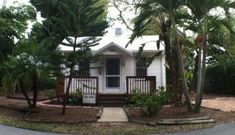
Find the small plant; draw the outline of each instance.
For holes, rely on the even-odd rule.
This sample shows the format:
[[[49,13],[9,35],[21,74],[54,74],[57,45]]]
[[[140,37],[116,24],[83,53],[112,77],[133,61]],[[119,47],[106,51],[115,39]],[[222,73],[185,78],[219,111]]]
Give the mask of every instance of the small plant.
[[[53,100],[56,96],[55,92],[53,91],[49,91],[45,92],[45,94],[51,102],[55,101]]]
[[[170,94],[166,92],[163,90],[157,90],[152,92],[148,94],[143,94],[138,90],[133,90],[133,95],[129,102],[130,106],[135,107],[140,107],[141,111],[142,114],[146,116],[154,116],[159,112],[163,105],[164,105],[168,102],[170,98]]]
[[[79,105],[77,104],[81,103],[82,94],[80,89],[77,89],[75,93],[71,94],[68,99],[68,103],[74,105]]]
[[[135,89],[131,91],[133,91],[132,95],[133,94],[130,100],[129,101],[129,105],[135,107],[137,106],[140,107],[143,105],[143,98],[142,94],[141,94],[139,89]]]

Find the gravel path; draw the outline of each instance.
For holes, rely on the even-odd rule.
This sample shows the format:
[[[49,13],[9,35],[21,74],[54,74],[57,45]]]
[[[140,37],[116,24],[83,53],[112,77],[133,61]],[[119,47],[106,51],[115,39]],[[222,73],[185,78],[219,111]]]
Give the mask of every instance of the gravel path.
[[[205,107],[213,109],[216,109],[224,112],[228,112],[232,111],[235,112],[235,97],[216,97],[218,98],[208,99],[204,99],[202,102],[202,106]],[[235,135],[235,133],[233,134]]]

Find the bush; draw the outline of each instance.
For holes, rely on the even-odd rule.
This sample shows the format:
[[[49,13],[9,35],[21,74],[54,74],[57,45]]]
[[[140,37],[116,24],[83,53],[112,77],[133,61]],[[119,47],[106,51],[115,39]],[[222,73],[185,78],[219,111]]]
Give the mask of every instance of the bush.
[[[68,104],[77,105],[80,103],[81,103],[82,95],[82,93],[81,92],[78,88],[75,93],[71,94],[68,99]]]
[[[154,116],[159,112],[162,107],[162,106],[166,104],[170,98],[170,94],[162,90],[158,92],[156,91],[152,92],[148,94],[143,94],[138,90],[134,90],[134,92],[132,98],[130,100],[129,105],[135,107],[140,107],[141,111],[142,114],[146,116]]]
[[[207,67],[206,75],[205,88],[205,92],[209,93],[224,94],[235,95],[235,61],[222,65],[219,65],[219,64]]]
[[[55,89],[56,87],[56,79],[52,77],[45,77],[43,76],[41,80],[40,89],[44,90],[51,89]]]

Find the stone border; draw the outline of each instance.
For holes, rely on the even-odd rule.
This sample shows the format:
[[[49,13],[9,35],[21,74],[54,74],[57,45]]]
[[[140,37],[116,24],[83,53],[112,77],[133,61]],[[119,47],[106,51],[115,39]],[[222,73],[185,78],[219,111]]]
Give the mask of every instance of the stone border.
[[[127,115],[128,119],[128,121],[136,123],[141,124],[152,126],[161,125],[182,125],[193,124],[210,123],[214,123],[216,122],[212,119],[208,117],[200,117],[192,118],[176,119],[162,119],[158,121],[151,121],[153,122],[141,120],[136,120],[132,118],[131,117],[127,109],[129,107],[124,107],[124,110]]]
[[[197,117],[193,118],[189,118],[175,119],[162,119],[159,121],[158,122],[159,125],[180,125],[195,124],[208,123],[212,123],[216,122],[212,119],[208,117]]]
[[[25,97],[21,96],[14,95],[16,96],[12,95],[13,96],[9,95],[4,96],[9,99],[23,100],[26,100]],[[48,98],[46,97],[42,97],[44,98],[39,98],[36,100],[41,101],[48,100]],[[33,100],[31,96],[29,97],[31,101],[32,100]]]
[[[62,108],[62,105],[48,104],[50,101],[51,100],[43,100],[45,101],[41,101],[37,102],[38,107],[39,106],[41,106],[44,107],[42,106],[49,107]],[[92,106],[86,106],[78,105],[76,106],[66,105],[66,108],[94,108],[99,109],[103,107],[101,106],[102,107]]]
[[[103,107],[102,105],[96,117],[97,119],[101,119],[100,118],[103,112]]]

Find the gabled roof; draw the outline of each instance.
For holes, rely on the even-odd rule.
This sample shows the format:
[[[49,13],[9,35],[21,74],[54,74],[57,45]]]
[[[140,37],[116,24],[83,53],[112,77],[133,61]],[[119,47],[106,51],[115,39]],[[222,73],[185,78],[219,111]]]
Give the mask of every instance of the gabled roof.
[[[138,52],[140,46],[141,48],[142,44],[146,44],[145,45],[143,52],[163,51],[165,49],[163,44],[161,44],[159,49],[157,48],[156,43],[159,38],[159,36],[158,35],[142,36],[136,39],[130,44],[129,44],[127,48],[126,47],[127,43],[130,41],[130,37],[128,36],[122,36],[118,37],[106,35],[102,37],[96,37],[102,39],[97,43],[100,43],[96,46],[91,47],[92,52],[95,52],[103,48],[107,48],[104,46],[109,46],[111,42],[112,43],[115,44],[118,48],[124,51],[124,50],[128,52]],[[64,52],[68,52],[72,51],[72,47],[65,46],[61,45],[59,45],[59,49]],[[82,40],[88,37],[79,37],[81,38],[77,38],[77,42],[81,41]]]
[[[95,55],[99,54],[108,49],[112,47],[113,47],[121,51],[122,52],[123,52],[131,56],[132,56],[132,53],[126,49],[113,42],[110,42],[110,43],[106,45],[98,50],[94,51],[93,55],[95,56]]]

